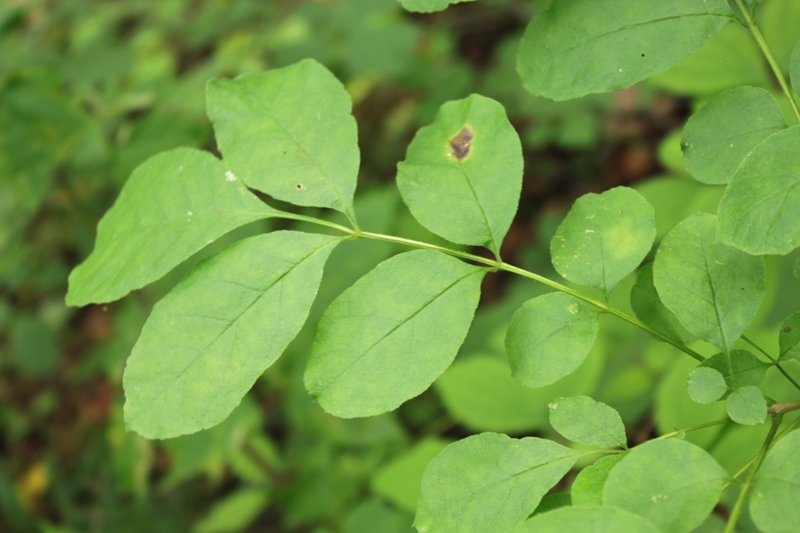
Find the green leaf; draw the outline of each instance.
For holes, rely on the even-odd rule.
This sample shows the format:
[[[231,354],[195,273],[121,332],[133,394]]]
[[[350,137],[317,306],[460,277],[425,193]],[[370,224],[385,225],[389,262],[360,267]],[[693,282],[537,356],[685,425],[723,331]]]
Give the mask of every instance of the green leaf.
[[[799,259],[795,262],[794,269],[794,274],[796,278],[800,279],[800,258],[797,258]]]
[[[712,403],[720,399],[728,390],[725,378],[717,369],[701,366],[692,371],[688,379],[687,385],[689,397],[694,401],[701,404],[707,404]]]
[[[612,507],[594,507],[574,506],[561,508],[546,513],[537,515],[526,521],[523,525],[514,531],[514,533],[562,533],[566,531],[573,533],[617,533],[621,532],[630,533],[662,533],[651,522],[637,515],[623,509]]]
[[[475,0],[398,0],[404,9],[413,12],[418,12],[427,13],[444,10],[451,4],[474,1]]]
[[[160,154],[146,161],[134,171],[113,206],[100,221],[95,249],[89,257],[70,274],[67,304],[75,306],[113,301],[160,278],[190,256],[232,229],[277,213],[250,193],[239,180],[233,179],[222,163],[209,153],[182,148]]]
[[[605,484],[609,474],[614,467],[625,457],[624,453],[602,457],[593,464],[585,468],[578,473],[572,486],[571,491],[573,505],[580,506],[585,506],[594,505],[599,506],[603,504],[602,496]]]
[[[343,418],[370,416],[393,410],[405,401],[422,393],[452,362],[469,329],[480,295],[480,283],[487,270],[469,265],[451,257],[433,251],[421,250],[397,255],[382,263],[344,292],[330,305],[321,319],[305,375],[306,388],[326,411]]]
[[[507,533],[533,512],[542,498],[570,469],[581,454],[547,440],[530,437],[517,440],[496,433],[481,433],[451,444],[431,462],[423,477],[421,495],[415,525],[420,533]]]
[[[560,275],[573,282],[598,288],[608,294],[616,284],[636,268],[649,252],[655,237],[654,210],[637,191],[624,187],[617,187],[599,195],[591,193],[583,196],[577,200],[553,237],[550,247],[553,265]]]
[[[587,396],[570,396],[560,398],[549,404],[550,412],[550,423],[556,431],[570,441],[599,448],[627,447],[627,439],[624,425],[617,411],[604,403],[598,402]]]
[[[526,29],[518,54],[518,71],[524,86],[530,92],[557,100],[571,99],[591,93],[606,92],[623,89],[686,59],[732,20],[732,14],[725,0],[678,0],[667,2],[656,0],[619,0],[610,5],[594,0],[554,0],[547,10],[536,15]]]
[[[778,359],[781,361],[791,361],[800,362],[800,312],[793,314],[786,319],[782,325],[779,335],[779,340],[780,354]]]
[[[751,87],[739,87],[727,91],[714,97],[688,120],[683,135],[682,143],[686,168],[698,181],[708,184],[725,184],[729,182],[746,156],[760,143],[768,137],[786,127],[781,109],[773,97],[763,89]]]
[[[438,439],[426,438],[416,443],[413,447],[380,468],[371,479],[370,486],[373,492],[405,510],[412,512],[416,511],[420,490],[422,476],[429,463],[447,446],[448,442]]]
[[[206,259],[193,268],[170,293],[155,306],[128,360],[123,380],[126,398],[124,413],[127,426],[148,438],[168,438],[197,431],[214,426],[226,418],[264,370],[276,360],[303,325],[315,297],[326,259],[340,239],[290,231],[282,231],[243,240]]]
[[[750,256],[726,245],[716,241],[716,216],[698,213],[678,224],[662,241],[655,258],[653,270],[654,283],[665,306],[673,312],[688,331],[727,352],[750,323],[761,303],[765,290],[765,268],[763,258]]]
[[[378,500],[373,498],[359,504],[347,517],[344,521],[343,529],[335,530],[344,533],[375,533],[375,524],[380,524],[381,533],[414,533],[412,525],[413,517],[407,513],[400,512]],[[320,527],[313,529],[313,533],[329,533],[331,530]],[[307,490],[308,498],[317,498],[316,494]]]
[[[800,243],[800,162],[797,156],[797,147],[800,143],[800,126],[793,126],[775,134],[763,141],[746,157],[730,182],[719,208],[719,229],[718,236],[720,240],[753,255],[774,254],[783,255],[795,249]]]
[[[796,94],[800,95],[800,40],[795,47],[791,57],[791,66],[790,71],[791,83],[794,90]]]
[[[244,488],[236,491],[216,502],[209,511],[208,515],[198,522],[192,529],[193,533],[235,533],[243,530],[249,526],[267,506],[268,500],[268,495],[264,488]]]
[[[653,264],[649,263],[641,268],[638,274],[636,282],[631,290],[630,297],[631,306],[639,320],[653,329],[682,344],[686,345],[697,339],[680,323],[677,318],[661,301],[653,282]]]
[[[731,350],[729,357],[724,353],[718,353],[702,362],[700,367],[714,369],[723,375],[728,389],[735,390],[744,386],[759,386],[765,377],[767,370],[771,365],[758,359],[751,353],[745,350]]]
[[[739,388],[731,393],[726,402],[726,409],[728,414],[733,421],[745,425],[755,425],[764,423],[767,413],[767,408],[766,401],[760,389],[756,386],[748,385]]]
[[[571,496],[569,492],[562,492],[558,493],[549,494],[543,497],[540,503],[534,511],[533,515],[549,512],[555,509],[572,505],[571,504]]]
[[[800,449],[800,431],[794,430],[779,441],[769,450],[760,469],[755,476],[753,490],[750,501],[750,513],[753,520],[760,530],[766,533],[783,533],[796,531],[800,520],[800,464],[798,453]]]
[[[727,26],[705,43],[699,50],[684,61],[664,72],[649,79],[649,83],[673,93],[710,97],[735,87],[748,86],[770,87],[770,76],[759,47],[748,30],[740,25],[736,24]]]
[[[414,216],[421,224],[435,233],[455,243],[471,245],[485,245],[497,255],[503,239],[515,215],[521,189],[523,165],[522,150],[518,135],[508,120],[501,104],[476,94],[465,99],[446,103],[441,108],[433,124],[420,129],[408,149],[406,160],[398,164],[397,184],[403,198]]]
[[[307,59],[290,66],[257,74],[247,74],[232,80],[219,79],[210,81],[207,87],[208,114],[213,123],[219,148],[228,169],[250,187],[264,192],[280,200],[303,206],[329,207],[342,212],[353,220],[353,198],[360,161],[355,120],[351,114],[352,101],[341,83],[325,67],[313,60]]]
[[[514,432],[528,431],[539,428],[546,422],[540,412],[541,399],[539,392],[525,387],[511,377],[508,365],[502,360],[491,357],[475,356],[456,362],[436,381],[434,385],[448,411],[456,420],[472,430],[483,431]]]
[[[529,300],[514,314],[506,335],[505,345],[512,371],[512,376],[526,386],[533,388],[551,384],[571,373],[581,365],[590,350],[599,330],[598,311],[579,300],[564,293],[554,292]]]
[[[680,533],[692,530],[703,522],[717,503],[728,476],[724,469],[704,450],[688,442],[675,439],[662,440],[652,440],[634,448],[610,473],[604,489],[603,504],[620,507],[645,517],[666,533]]]

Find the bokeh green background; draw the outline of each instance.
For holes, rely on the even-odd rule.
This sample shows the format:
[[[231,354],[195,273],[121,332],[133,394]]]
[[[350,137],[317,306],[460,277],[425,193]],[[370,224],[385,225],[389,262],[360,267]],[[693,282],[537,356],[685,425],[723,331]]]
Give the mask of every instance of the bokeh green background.
[[[548,1],[480,0],[428,15],[406,14],[395,0],[94,0],[5,0],[0,7],[0,532],[229,532],[410,533],[421,474],[427,462],[449,442],[483,430],[558,438],[547,423],[547,402],[566,393],[588,394],[621,410],[632,442],[724,416],[722,405],[700,406],[689,401],[684,384],[693,361],[625,324],[605,319],[595,349],[578,372],[544,389],[525,389],[510,378],[502,340],[511,315],[522,302],[545,291],[544,287],[501,274],[487,275],[476,320],[455,364],[427,392],[388,415],[344,421],[325,414],[306,394],[301,378],[319,315],[338,293],[399,248],[381,242],[347,242],[332,254],[309,322],[278,363],[268,370],[228,421],[209,431],[166,441],[147,441],[123,429],[121,377],[126,358],[151,307],[198,258],[194,258],[157,283],[113,304],[76,309],[64,305],[68,272],[92,250],[96,224],[136,165],[158,152],[183,145],[216,151],[205,109],[204,88],[207,80],[283,66],[310,56],[322,62],[344,82],[353,99],[362,157],[356,208],[363,228],[439,243],[403,207],[393,182],[396,168],[417,128],[431,122],[440,104],[478,92],[502,102],[523,142],[526,168],[520,208],[502,250],[505,260],[552,277],[548,241],[575,197],[624,184],[636,188],[655,206],[659,239],[676,223],[695,211],[715,212],[722,189],[697,183],[684,172],[679,143],[681,129],[688,115],[712,95],[741,84],[767,88],[783,101],[754,42],[744,28],[729,26],[686,62],[628,91],[556,103],[524,93],[515,72],[516,44],[526,24]],[[774,349],[777,323],[800,306],[800,288],[791,273],[794,256],[768,259],[768,297],[748,335]],[[704,447],[733,472],[754,454],[763,436],[762,427],[722,426],[686,436]],[[788,70],[789,54],[800,36],[800,4],[795,0],[765,0],[759,15],[763,31],[782,68]],[[269,220],[239,229],[201,254],[205,256],[239,238],[285,225]],[[614,292],[615,304],[626,310],[632,275]],[[767,387],[781,392],[786,385],[770,372]],[[713,515],[702,531],[716,531],[720,520]]]

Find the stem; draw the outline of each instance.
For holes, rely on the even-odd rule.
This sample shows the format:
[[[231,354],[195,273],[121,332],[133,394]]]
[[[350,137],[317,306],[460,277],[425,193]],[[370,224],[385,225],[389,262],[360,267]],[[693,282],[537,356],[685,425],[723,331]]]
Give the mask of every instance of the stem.
[[[767,452],[769,449],[782,420],[782,415],[773,416],[771,427],[759,452],[756,458],[747,480],[743,485],[741,491],[728,520],[724,533],[733,533],[750,491],[753,485],[753,480],[755,476],[762,464]]]
[[[730,418],[725,418],[690,427],[685,429],[679,430],[662,435],[653,440],[661,440],[669,438],[685,433],[727,423],[730,422]]]
[[[800,410],[800,401],[795,401],[791,402],[776,403],[770,406],[767,410],[768,414],[775,415],[784,413],[796,410]]]
[[[766,43],[758,27],[753,20],[748,9],[743,0],[735,0],[752,34],[769,64],[781,88],[788,99],[796,117],[800,122],[800,110],[790,89],[782,73]]]
[[[441,246],[405,238],[351,229],[337,224],[307,216],[283,212],[275,216],[322,225],[339,230],[356,238],[360,237],[396,243],[417,248],[435,251],[478,263],[494,269],[502,270],[534,280],[579,299],[603,311],[611,314],[633,325],[670,344],[700,362],[706,360],[702,355],[653,329],[639,320],[611,307],[607,304],[585,295],[571,288],[544,277],[496,259],[491,259]]]
[[[774,366],[800,391],[800,385],[781,365],[776,359],[771,356],[764,350],[747,337],[742,334],[742,339],[758,350],[770,360],[773,366]]]

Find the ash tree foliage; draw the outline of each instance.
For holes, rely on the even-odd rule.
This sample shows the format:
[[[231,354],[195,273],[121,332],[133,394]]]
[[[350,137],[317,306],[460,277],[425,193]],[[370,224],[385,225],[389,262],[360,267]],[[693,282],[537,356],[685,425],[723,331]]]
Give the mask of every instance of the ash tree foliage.
[[[305,374],[306,389],[324,410],[339,417],[365,417],[387,412],[425,391],[452,363],[469,330],[486,273],[501,270],[541,282],[554,291],[525,302],[510,321],[505,343],[513,378],[529,388],[544,387],[574,372],[589,355],[605,315],[644,331],[696,360],[685,394],[699,404],[724,404],[725,419],[707,420],[631,447],[618,412],[586,396],[563,397],[549,404],[551,425],[571,446],[535,437],[517,439],[489,431],[447,445],[430,463],[423,477],[415,525],[421,533],[491,533],[557,531],[691,532],[702,525],[720,502],[727,508],[725,532],[734,532],[744,511],[760,531],[774,533],[800,530],[800,445],[797,419],[785,414],[800,409],[800,386],[785,368],[800,358],[800,312],[789,316],[775,336],[780,353],[770,354],[744,336],[765,297],[765,254],[786,254],[800,246],[800,125],[786,126],[778,101],[762,88],[739,87],[715,96],[688,120],[681,144],[687,170],[700,182],[726,186],[717,215],[695,213],[676,224],[653,250],[657,232],[653,207],[635,190],[623,187],[578,198],[549,245],[553,266],[568,286],[504,262],[499,250],[517,209],[524,169],[520,141],[499,102],[477,95],[443,104],[434,122],[418,131],[398,169],[397,186],[412,215],[427,229],[453,243],[487,248],[484,255],[361,229],[353,203],[359,164],[356,127],[348,92],[327,69],[311,59],[287,67],[207,84],[207,104],[222,159],[186,147],[157,155],[138,167],[99,226],[95,250],[71,275],[67,301],[72,305],[109,302],[154,281],[222,235],[252,221],[270,217],[302,221],[321,232],[278,231],[242,240],[199,262],[154,309],[130,355],[124,376],[126,425],[147,438],[162,439],[199,431],[222,422],[305,324],[330,252],[344,240],[373,239],[406,245],[409,250],[385,260],[335,299],[321,318]],[[796,122],[800,116],[794,96],[757,27],[755,2],[715,0],[556,0],[527,27],[517,56],[521,83],[532,93],[559,100],[621,89],[683,61],[729,23],[746,26],[770,63]],[[704,448],[683,439],[687,432],[722,424],[763,427],[761,449],[732,476]],[[761,387],[772,366],[796,387],[795,398],[779,402]],[[536,512],[545,497],[579,461],[584,466],[573,482],[569,497]],[[264,196],[296,205],[339,211],[341,222],[272,208]],[[634,273],[636,280],[630,295],[634,317],[611,305],[609,297],[621,280]],[[447,8],[448,1],[400,0],[406,9],[426,12]],[[800,46],[790,62],[793,81],[800,79]],[[706,358],[688,344],[700,342],[711,346],[716,354]]]

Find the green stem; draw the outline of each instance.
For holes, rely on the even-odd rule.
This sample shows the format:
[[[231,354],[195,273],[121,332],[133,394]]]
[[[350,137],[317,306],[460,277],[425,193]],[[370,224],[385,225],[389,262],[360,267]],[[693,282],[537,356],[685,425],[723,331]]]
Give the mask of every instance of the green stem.
[[[661,440],[674,437],[684,433],[702,429],[718,425],[724,424],[730,422],[730,418],[726,418],[717,420],[694,426],[685,429],[679,430],[674,431],[660,436],[653,440]]]
[[[651,328],[637,319],[626,314],[606,304],[559,283],[544,277],[496,259],[491,259],[441,246],[405,238],[351,229],[337,224],[307,216],[283,212],[275,216],[317,224],[336,229],[357,238],[361,237],[395,243],[417,248],[435,251],[478,263],[494,269],[502,270],[534,280],[579,299],[603,311],[611,314],[631,324],[670,344],[700,362],[706,359],[698,353]]]
[[[800,389],[800,384],[786,371],[776,359],[771,356],[764,350],[747,337],[742,334],[742,339],[748,343],[755,348],[764,355],[771,361],[772,365],[776,367],[799,391]]]
[[[782,415],[773,416],[771,427],[759,452],[756,458],[747,480],[743,485],[741,491],[728,520],[724,533],[733,533],[750,491],[753,485],[753,479],[760,468],[773,440],[782,420]]]
[[[796,117],[800,122],[800,110],[790,89],[782,73],[766,43],[758,27],[753,20],[748,9],[747,9],[743,0],[735,0],[753,36],[772,69],[775,76],[781,88],[788,99]]]
[[[796,426],[800,424],[800,418],[797,418],[779,434],[775,437],[770,445],[770,448],[776,444],[776,443],[793,430],[794,430]],[[734,474],[733,478],[735,479],[742,475],[753,463],[757,458],[757,456],[752,458],[738,471]],[[725,485],[724,490],[730,483]]]

